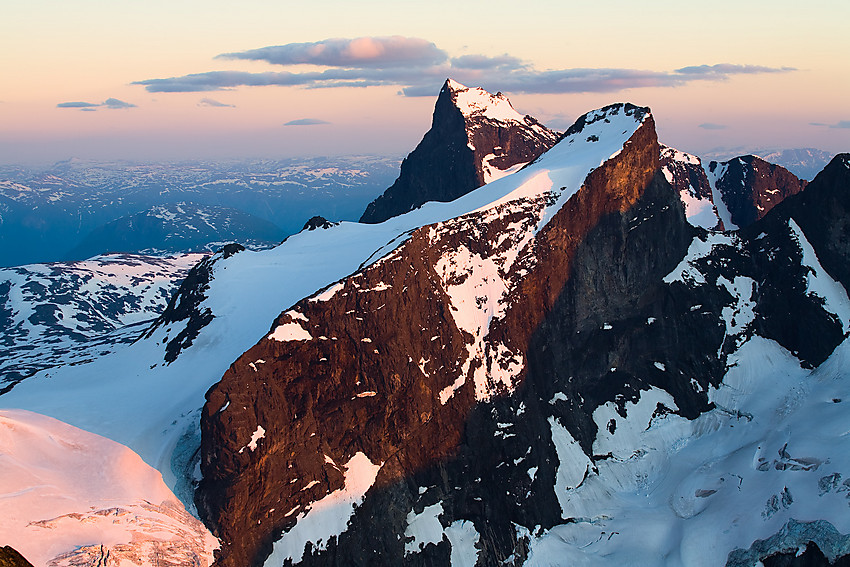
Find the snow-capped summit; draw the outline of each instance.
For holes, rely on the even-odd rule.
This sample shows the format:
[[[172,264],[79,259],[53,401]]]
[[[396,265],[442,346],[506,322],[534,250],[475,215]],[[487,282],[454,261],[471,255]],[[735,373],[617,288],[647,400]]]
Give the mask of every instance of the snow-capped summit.
[[[442,90],[449,92],[458,108],[466,118],[481,117],[503,121],[524,121],[524,117],[514,109],[507,97],[500,92],[494,95],[480,87],[472,88],[467,87],[452,79],[447,79]]]
[[[494,95],[480,88],[469,88],[451,79],[447,79],[437,99],[431,127],[417,147],[403,162],[398,179],[386,192],[368,206],[360,220],[367,223],[376,223],[409,211],[428,201],[450,201],[476,188],[514,172],[550,148],[558,141],[559,133],[548,129],[531,116],[523,116],[514,109],[508,99],[500,93]]]

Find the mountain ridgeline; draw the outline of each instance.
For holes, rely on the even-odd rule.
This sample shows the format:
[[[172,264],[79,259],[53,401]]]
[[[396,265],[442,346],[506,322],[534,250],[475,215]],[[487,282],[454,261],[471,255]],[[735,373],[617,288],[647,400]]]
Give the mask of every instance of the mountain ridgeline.
[[[694,469],[676,461],[669,437],[701,436],[704,449],[717,440],[702,434],[707,419],[726,432],[738,421],[765,423],[741,398],[718,406],[726,375],[764,341],[792,355],[801,372],[824,365],[849,331],[844,288],[827,286],[830,277],[847,284],[850,155],[839,155],[807,189],[787,172],[770,169],[767,183],[750,183],[748,173],[766,169],[754,159],[689,170],[692,157],[659,146],[650,109],[620,103],[583,115],[553,148],[511,179],[514,189],[484,208],[414,230],[403,244],[379,260],[279,314],[265,338],[238,358],[210,391],[201,418],[201,482],[195,495],[198,509],[222,543],[219,565],[544,565],[619,552],[655,565],[658,552],[627,519],[639,510],[611,502],[612,494],[638,490],[657,469],[687,479]],[[659,514],[645,529],[686,530],[723,519],[721,508],[696,520],[683,510],[727,497],[707,479],[688,494],[675,485],[658,490]],[[769,509],[745,533],[762,534],[767,517],[778,530],[789,513],[788,475],[760,478],[730,462],[727,472]],[[744,227],[736,233],[708,232],[689,219],[686,199],[707,201],[713,227],[721,225],[726,210]],[[564,543],[577,539],[597,544],[585,552]],[[834,542],[811,540],[820,550]],[[725,540],[721,558],[735,546]]]
[[[369,205],[361,217],[359,222],[378,223],[407,212],[429,201],[451,201],[533,160],[557,143],[559,134],[548,129],[531,116],[523,116],[514,110],[507,98],[500,93],[493,95],[479,88],[468,88],[450,79],[442,87],[435,106],[431,127],[419,144],[402,163],[399,176],[395,183]]]

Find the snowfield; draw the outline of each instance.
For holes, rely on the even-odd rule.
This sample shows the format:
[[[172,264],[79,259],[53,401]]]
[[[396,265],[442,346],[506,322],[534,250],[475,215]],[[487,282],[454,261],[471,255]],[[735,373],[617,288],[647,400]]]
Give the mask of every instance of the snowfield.
[[[189,514],[164,483],[160,474],[130,450],[119,444],[44,416],[21,410],[1,410],[0,415],[0,533],[3,545],[11,545],[37,567],[105,564],[121,566],[141,565],[211,565],[218,542],[198,520]],[[101,557],[106,547],[110,557]]]

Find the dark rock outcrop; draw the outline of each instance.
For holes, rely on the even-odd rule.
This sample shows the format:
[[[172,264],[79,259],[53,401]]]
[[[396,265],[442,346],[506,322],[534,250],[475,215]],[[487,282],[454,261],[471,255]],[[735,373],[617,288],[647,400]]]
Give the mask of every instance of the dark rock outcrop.
[[[767,162],[757,156],[747,155],[725,162],[711,162],[708,167],[709,172],[715,176],[715,188],[720,194],[730,214],[732,223],[738,227],[745,227],[762,218],[768,211],[786,198],[800,192],[806,185],[806,181],[801,180],[784,168]]]
[[[191,269],[177,291],[172,297],[167,307],[142,336],[149,339],[157,328],[165,328],[172,324],[187,321],[180,325],[180,330],[175,337],[167,340],[164,359],[167,364],[176,360],[182,350],[190,346],[203,328],[211,322],[214,316],[209,307],[201,309],[201,305],[206,298],[206,292],[212,277],[214,265],[220,260],[226,259],[245,249],[240,244],[232,243],[225,246],[215,254],[203,259]]]
[[[850,188],[847,183],[850,172],[850,153],[843,153],[835,156],[825,168],[808,185],[805,191],[784,201],[781,206],[782,214],[795,219],[816,251],[819,261],[831,276],[842,284],[846,289],[850,289],[850,220]]]
[[[471,276],[440,263],[462,247],[484,258],[497,258],[520,244],[557,194],[500,205],[497,216],[478,212],[416,231],[400,249],[362,272],[343,281],[328,300],[304,299],[278,318],[271,329],[290,328],[304,319],[311,341],[263,339],[233,364],[220,383],[209,390],[202,420],[202,482],[196,495],[197,507],[222,540],[221,565],[260,564],[281,532],[292,527],[300,510],[343,485],[343,475],[334,463],[344,463],[361,451],[374,463],[383,463],[375,484],[385,486],[449,458],[460,444],[470,412],[479,400],[510,391],[522,381],[524,355],[532,334],[564,287],[576,249],[606,216],[631,209],[650,184],[658,167],[658,147],[653,121],[647,109],[628,105],[613,105],[602,110],[606,114],[625,114],[641,124],[620,153],[591,172],[581,189],[555,215],[511,264],[503,263],[501,277],[512,289],[503,300],[508,310],[484,341],[457,326],[447,289]],[[261,423],[265,436],[253,452],[245,447]]]
[[[399,177],[393,185],[367,207],[360,220],[365,223],[378,223],[416,208],[429,201],[451,201],[488,182],[490,178],[516,165],[532,161],[555,144],[558,138],[557,133],[546,128],[530,116],[523,117],[514,111],[509,102],[501,93],[492,95],[481,89],[470,89],[449,79],[442,87],[435,106],[431,128],[416,147],[402,163]]]
[[[307,221],[302,229],[303,232],[305,230],[310,231],[318,229],[324,229],[329,228],[333,226],[338,223],[333,223],[329,221],[323,217],[318,215],[312,217]]]
[[[33,567],[31,563],[25,559],[22,555],[10,546],[0,547],[0,567]]]
[[[685,153],[668,146],[661,145],[660,165],[665,177],[679,195],[685,207],[685,212],[691,223],[709,229],[723,229],[723,223],[718,214],[711,187],[700,157]]]

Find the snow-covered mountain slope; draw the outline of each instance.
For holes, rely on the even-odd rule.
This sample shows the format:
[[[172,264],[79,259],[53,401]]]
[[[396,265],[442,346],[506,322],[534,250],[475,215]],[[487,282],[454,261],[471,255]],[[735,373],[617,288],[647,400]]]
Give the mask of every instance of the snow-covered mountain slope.
[[[0,390],[6,389],[25,377],[42,369],[86,362],[113,350],[118,346],[135,340],[144,329],[143,325],[161,314],[171,296],[192,266],[202,258],[202,254],[188,254],[170,257],[157,257],[121,254],[100,256],[87,261],[64,263],[36,264],[0,270]]]
[[[646,488],[662,484],[664,470],[680,481],[737,451],[735,434],[756,422],[750,436],[768,435],[785,407],[778,401],[758,424],[744,394],[739,405],[718,398],[725,385],[746,393],[731,365],[746,367],[760,351],[791,377],[782,384],[810,381],[809,368],[844,365],[832,352],[847,330],[842,298],[831,277],[848,286],[847,207],[836,188],[846,187],[846,157],[810,187],[826,196],[794,202],[795,225],[778,213],[732,235],[706,233],[686,224],[680,199],[661,171],[651,114],[632,105],[614,105],[582,116],[561,142],[528,167],[448,203],[432,203],[377,225],[342,224],[300,232],[275,249],[259,252],[226,249],[197,265],[165,312],[140,341],[88,363],[37,373],[0,397],[0,406],[32,409],[122,442],[156,468],[184,503],[192,502],[204,393],[213,385],[204,413],[203,484],[198,494],[201,511],[223,539],[224,564],[259,564],[280,565],[287,557],[305,564],[550,564],[573,556],[586,563],[676,564],[675,555],[653,556],[652,540],[674,549],[692,528],[706,542],[712,542],[717,524],[735,534],[705,556],[708,565],[735,546],[743,550],[778,533],[847,532],[833,505],[816,518],[796,516],[782,489],[789,481],[773,472],[811,465],[789,443],[784,464],[761,476],[747,505],[771,492],[778,510],[766,520],[749,507],[730,525],[718,510],[714,527],[679,515],[661,495],[652,501],[657,514],[648,519],[637,513]],[[603,522],[616,522],[633,537],[646,521],[654,536],[630,555]],[[693,499],[699,505],[722,493],[700,478]],[[690,469],[670,463],[691,445],[696,447]],[[840,452],[845,438],[812,428]],[[597,516],[573,516],[568,506],[602,512]],[[801,529],[789,519],[830,521]],[[602,528],[591,545],[576,534]],[[840,482],[828,494],[844,498]],[[788,366],[775,353],[792,353]]]
[[[277,160],[205,161],[158,163],[98,162],[74,159],[61,162],[45,168],[12,166],[0,166],[0,266],[14,266],[36,262],[74,260],[82,258],[67,256],[89,233],[116,219],[137,214],[157,206],[170,206],[180,202],[204,206],[236,209],[279,226],[286,236],[297,232],[307,219],[319,213],[335,220],[354,220],[360,216],[365,206],[385,189],[397,175],[399,159],[376,156],[341,156]],[[105,253],[106,248],[94,252]]]
[[[202,481],[197,498],[198,506],[223,540],[222,565],[254,564],[268,551],[265,542],[279,530],[295,530],[345,487],[345,464],[361,452],[372,466],[380,466],[375,483],[386,486],[448,458],[460,444],[466,417],[478,402],[487,402],[514,391],[522,382],[532,333],[566,281],[576,247],[604,217],[632,207],[655,176],[660,154],[649,109],[619,104],[597,110],[580,119],[559,144],[521,172],[488,185],[469,196],[509,184],[511,192],[467,214],[416,230],[407,242],[375,264],[314,297],[303,300],[277,319],[270,334],[236,361],[209,394],[202,419]],[[275,547],[274,561],[303,559],[287,532]],[[381,542],[378,556],[359,551],[362,561],[398,562],[404,558]],[[394,543],[404,528],[395,512],[381,527]],[[334,532],[312,532],[312,542],[324,549]]]
[[[0,537],[36,566],[112,565],[209,566],[218,542],[198,520],[190,515],[164,484],[160,474],[127,448],[107,439],[81,430],[47,417],[24,411],[1,410],[0,418]]]
[[[836,417],[848,386],[843,343],[850,328],[850,301],[842,284],[848,258],[846,227],[850,209],[850,155],[834,161],[806,192],[736,234],[707,233],[687,225],[679,197],[661,172],[652,118],[644,108],[613,106],[583,116],[559,144],[510,180],[513,192],[467,214],[416,230],[402,246],[367,268],[281,313],[265,337],[238,359],[208,394],[202,418],[202,481],[196,495],[199,510],[222,540],[221,564],[310,565],[556,564],[715,565],[740,557],[767,558],[811,533],[810,521],[837,536],[812,540],[825,554],[839,549],[848,530],[845,498],[834,484],[828,505],[814,494],[846,473],[844,426],[797,425],[823,413]],[[776,536],[773,545],[752,550],[755,541]],[[822,391],[811,382],[822,374],[829,377]],[[812,391],[815,398],[797,406],[801,393]]]
[[[229,242],[237,242],[252,248],[276,246],[289,233],[269,222],[233,208],[185,203],[158,205],[145,211],[116,219],[94,230],[77,246],[68,255],[73,258],[86,258],[105,252],[132,252],[146,254],[169,254],[205,251],[213,252]]]
[[[662,145],[661,162],[665,177],[677,190],[685,206],[687,219],[693,225],[708,229],[719,229],[734,230],[748,225],[761,218],[773,207],[789,196],[797,193],[803,189],[807,182],[799,179],[784,168],[752,155],[741,156],[725,162],[713,161],[706,163],[699,157]]]
[[[548,129],[530,116],[523,116],[514,110],[507,98],[500,93],[493,95],[480,88],[468,88],[448,78],[442,88],[436,103],[431,127],[419,144],[402,163],[400,175],[393,185],[367,207],[359,221],[367,223],[377,223],[397,215],[405,213],[429,201],[451,201],[480,186],[500,178],[520,168],[553,146],[558,140],[558,133]]]
[[[712,191],[700,158],[661,144],[661,167],[667,181],[677,190],[684,205],[686,217],[692,225],[708,229],[722,228],[717,208],[714,203]]]
[[[304,231],[288,238],[284,244],[267,251],[244,251],[234,255],[214,254],[206,263],[211,266],[209,277],[203,277],[198,290],[184,290],[192,298],[190,310],[178,312],[172,325],[158,326],[148,337],[124,349],[84,365],[67,366],[34,375],[0,398],[0,407],[31,409],[126,444],[162,471],[167,483],[184,499],[191,500],[191,487],[186,484],[184,467],[198,445],[197,418],[207,389],[221,377],[231,363],[266,333],[273,317],[300,299],[382,257],[406,239],[412,231],[424,225],[449,219],[494,202],[514,190],[513,184],[501,180],[451,203],[432,203],[376,226],[344,222],[327,229]],[[206,322],[197,334],[191,347],[182,350],[176,360],[166,361],[167,346],[187,328],[199,321]],[[178,478],[185,486],[177,487]]]

